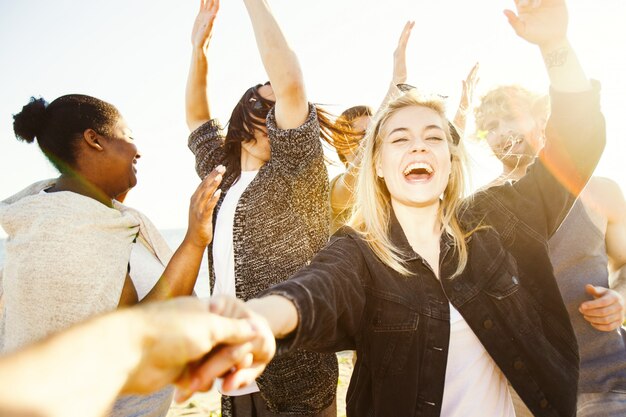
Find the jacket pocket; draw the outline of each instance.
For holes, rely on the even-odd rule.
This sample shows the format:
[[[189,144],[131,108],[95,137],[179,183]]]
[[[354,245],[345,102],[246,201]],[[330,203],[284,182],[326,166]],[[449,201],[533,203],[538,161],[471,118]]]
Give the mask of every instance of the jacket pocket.
[[[520,282],[518,276],[517,268],[515,260],[511,254],[507,252],[503,252],[502,261],[490,277],[487,277],[483,290],[489,296],[498,300],[502,300],[516,293],[520,288]]]
[[[406,364],[411,347],[415,341],[418,329],[419,319],[419,313],[401,303],[379,298],[372,304],[375,304],[370,311],[369,330],[369,361],[375,373],[380,376],[405,372]]]

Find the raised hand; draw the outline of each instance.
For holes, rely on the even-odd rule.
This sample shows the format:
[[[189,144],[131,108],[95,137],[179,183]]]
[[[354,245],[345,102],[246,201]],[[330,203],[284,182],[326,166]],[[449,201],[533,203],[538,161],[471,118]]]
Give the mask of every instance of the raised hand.
[[[462,83],[462,93],[458,109],[453,122],[460,136],[464,135],[466,123],[466,115],[471,110],[475,88],[479,80],[478,73],[479,65],[477,62],[472,68],[465,79]]]
[[[208,46],[212,32],[213,26],[219,7],[219,0],[201,0],[199,11],[195,20],[192,32],[191,39],[193,47],[200,47],[205,50]]]
[[[212,221],[213,211],[221,195],[221,190],[217,188],[221,184],[222,177],[226,168],[220,165],[213,170],[200,184],[192,196],[189,209],[189,223],[185,241],[199,247],[204,248],[212,241]]]
[[[553,45],[557,45],[562,42],[567,38],[568,14],[564,0],[515,0],[517,14],[511,10],[505,10],[504,13],[517,35],[529,42],[543,48],[549,48]]]
[[[585,289],[587,293],[593,296],[594,300],[584,302],[580,305],[579,310],[584,317],[595,329],[602,331],[612,331],[620,327],[625,320],[626,306],[622,297],[619,293],[613,290],[601,287],[590,285],[586,285]]]
[[[392,81],[394,85],[406,82],[407,78],[406,53],[406,49],[411,32],[411,31],[415,24],[415,21],[407,21],[403,29],[393,56],[394,57],[393,76]]]
[[[460,102],[459,107],[459,111],[466,113],[470,110],[473,102],[473,97],[475,90],[476,86],[481,78],[478,77],[479,63],[476,63],[472,68],[468,74],[466,78],[462,83],[462,93]]]

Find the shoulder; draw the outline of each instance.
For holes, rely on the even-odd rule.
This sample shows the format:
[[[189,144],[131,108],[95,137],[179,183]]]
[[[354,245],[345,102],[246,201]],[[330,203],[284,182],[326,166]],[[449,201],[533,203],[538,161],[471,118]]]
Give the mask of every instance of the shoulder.
[[[610,179],[602,177],[592,177],[581,195],[581,199],[585,207],[596,212],[604,217],[610,222],[626,221],[626,202],[622,191],[617,183]]]

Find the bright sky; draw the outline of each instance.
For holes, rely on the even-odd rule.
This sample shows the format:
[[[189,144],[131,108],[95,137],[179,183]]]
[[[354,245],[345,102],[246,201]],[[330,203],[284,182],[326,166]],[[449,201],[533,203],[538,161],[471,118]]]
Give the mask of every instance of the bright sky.
[[[109,101],[118,107],[130,125],[143,156],[139,162],[139,183],[125,202],[147,214],[159,228],[177,228],[186,226],[188,200],[199,181],[193,167],[193,158],[186,146],[188,132],[184,120],[184,91],[190,53],[190,31],[199,3],[195,0],[162,1],[158,0],[55,0],[0,0],[0,179],[0,199],[9,196],[35,181],[57,175],[35,146],[15,141],[12,129],[12,118],[33,94],[51,100],[67,93],[84,93]],[[377,106],[386,90],[391,75],[392,55],[399,33],[408,18],[417,22],[408,49],[409,83],[450,97],[449,114],[456,110],[462,79],[477,60],[482,64],[477,96],[499,83],[518,83],[537,91],[547,91],[548,83],[537,48],[517,39],[500,11],[513,7],[513,1],[421,0],[326,0],[304,1],[270,0],[270,4],[303,67],[310,100],[331,105],[335,114],[356,103]],[[596,174],[614,178],[626,192],[626,139],[618,132],[626,111],[626,24],[626,3],[622,0],[570,0],[570,37],[589,76],[602,81],[603,108],[608,128],[608,144]],[[213,113],[225,123],[233,106],[247,87],[266,80],[242,0],[222,2],[210,49],[210,95]],[[485,146],[471,146],[476,187],[499,173],[498,165]],[[331,176],[339,172],[339,167],[330,167]]]

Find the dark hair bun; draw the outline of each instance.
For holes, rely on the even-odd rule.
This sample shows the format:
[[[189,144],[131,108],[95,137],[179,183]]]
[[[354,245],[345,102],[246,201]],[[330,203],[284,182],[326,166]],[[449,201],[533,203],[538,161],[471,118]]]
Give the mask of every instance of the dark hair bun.
[[[13,125],[15,135],[17,139],[30,143],[34,142],[35,137],[39,137],[45,126],[46,120],[46,110],[48,103],[42,98],[31,97],[29,103],[23,107],[20,113],[13,115],[14,122]]]

